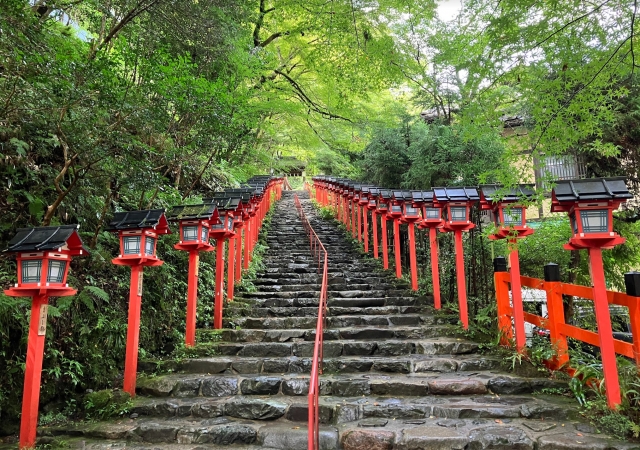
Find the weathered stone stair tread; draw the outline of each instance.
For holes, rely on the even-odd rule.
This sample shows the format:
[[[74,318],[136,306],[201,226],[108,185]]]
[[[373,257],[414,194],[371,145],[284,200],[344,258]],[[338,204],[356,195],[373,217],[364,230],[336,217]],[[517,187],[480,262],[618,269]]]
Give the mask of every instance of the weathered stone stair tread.
[[[428,314],[406,313],[407,314],[389,315],[382,314],[378,315],[354,315],[332,316],[327,317],[327,326],[329,331],[335,327],[364,326],[373,326],[396,325],[405,324],[409,321],[426,325],[433,325],[436,321],[435,317]],[[244,317],[225,319],[223,323],[227,327],[233,324],[248,329],[266,329],[281,330],[302,328],[307,329],[315,329],[318,320],[312,316],[300,317],[251,317]],[[207,332],[207,330],[202,330],[202,332]],[[212,334],[214,330],[209,330]],[[442,320],[441,324],[445,324]]]
[[[384,369],[391,363],[381,362],[380,370],[365,373],[333,374],[322,375],[320,394],[337,396],[376,395],[398,395],[421,396],[430,394],[437,395],[477,395],[491,392],[497,394],[527,394],[547,388],[566,388],[566,382],[542,378],[525,378],[505,375],[499,372],[488,371],[439,373],[435,372],[403,373],[385,373]],[[233,395],[307,395],[309,377],[306,372],[262,375],[240,374],[174,374],[156,377],[139,379],[137,389],[140,394],[155,397],[221,397]]]
[[[338,441],[344,445],[364,438],[370,446],[378,442],[377,449],[420,450],[424,449],[567,450],[627,450],[638,449],[637,444],[615,440],[596,434],[594,429],[583,423],[570,420],[534,420],[515,418],[492,419],[482,418],[453,419],[430,416],[423,419],[407,419],[391,420],[376,418],[366,418],[333,426],[321,426],[321,449],[339,449]],[[268,423],[245,420],[228,420],[224,423],[215,425],[217,419],[201,420],[140,418],[125,424],[113,423],[94,424],[77,427],[63,427],[47,429],[47,434],[65,438],[68,447],[102,450],[115,448],[172,450],[177,449],[219,449],[252,450],[259,448],[266,450],[306,450],[306,427],[303,423],[280,420]],[[232,446],[219,446],[210,442],[216,439],[221,440],[226,439],[233,440]],[[103,439],[112,435],[114,440],[105,445],[95,439]],[[71,436],[81,436],[68,438],[64,435],[65,431],[72,431]],[[242,441],[252,441],[248,445]]]
[[[349,306],[345,307],[337,306],[329,306],[331,316],[357,315],[362,316],[363,314],[372,315],[414,314],[431,311],[430,307],[424,306],[414,306],[395,305],[391,306],[372,306],[365,309],[357,306]],[[251,309],[251,314],[255,317],[261,317],[265,318],[270,317],[317,317],[318,309],[317,305],[309,307],[273,307],[265,308],[255,307]]]

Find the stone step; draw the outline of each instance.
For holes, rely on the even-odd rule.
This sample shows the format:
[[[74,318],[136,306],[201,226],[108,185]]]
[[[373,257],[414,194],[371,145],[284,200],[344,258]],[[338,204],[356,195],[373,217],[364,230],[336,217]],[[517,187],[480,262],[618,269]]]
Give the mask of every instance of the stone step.
[[[313,292],[300,292],[301,296],[297,298],[283,298],[275,297],[271,298],[262,296],[254,297],[255,293],[247,293],[240,296],[236,297],[235,301],[227,305],[228,309],[265,308],[273,309],[276,312],[271,315],[298,315],[298,311],[291,312],[287,312],[286,308],[309,307],[314,307],[316,316],[319,303],[319,293]],[[415,297],[383,297],[361,298],[330,298],[328,300],[328,307],[351,307],[362,308],[392,306],[412,306],[421,305],[430,306],[419,299]],[[296,295],[296,293],[283,293],[290,294]],[[361,313],[367,313],[363,309]]]
[[[248,313],[258,318],[263,318],[288,317],[292,318],[313,317],[318,317],[318,306],[300,307],[272,307],[268,308],[252,307],[245,305],[237,305],[230,304],[225,309],[225,314],[233,316],[241,313],[243,317]],[[432,312],[431,306],[415,306],[405,305],[381,306],[362,307],[358,306],[336,306],[330,303],[326,313],[331,316],[371,315],[369,316],[380,315],[417,314]],[[242,317],[236,317],[231,321],[236,325],[253,328],[260,328],[257,326],[252,326],[242,325]]]
[[[389,373],[452,373],[458,371],[468,372],[477,371],[497,370],[504,366],[502,359],[472,354],[451,356],[441,355],[416,355],[400,357],[362,355],[354,356],[342,356],[335,358],[325,358],[323,364],[324,374],[357,374],[371,371]],[[312,357],[287,357],[263,358],[228,357],[215,357],[191,358],[179,361],[175,360],[141,361],[138,366],[139,371],[151,374],[159,372],[176,372],[192,374],[241,374],[252,375],[298,373],[310,372]]]
[[[360,397],[320,397],[320,418],[323,424],[332,424],[337,425],[369,418],[382,418],[396,420],[441,418],[450,419],[468,419],[479,418],[502,419],[518,419],[565,420],[578,417],[574,402],[569,399],[557,397],[494,395],[487,394],[474,396],[450,396],[446,398],[430,395],[422,397],[411,396],[397,397],[376,397],[368,399]],[[297,396],[276,396],[265,398],[257,398],[253,396],[235,396],[212,398],[136,398],[130,413],[149,417],[207,419],[224,416],[229,418],[255,420],[272,420],[282,418],[296,422],[306,422],[308,415],[307,403]]]
[[[406,314],[355,315],[329,316],[325,319],[327,328],[338,327],[363,326],[372,325],[378,326],[393,325],[433,325],[436,321],[434,316],[427,314],[418,314],[409,311],[417,309],[415,307],[406,307]],[[242,328],[255,329],[315,329],[317,322],[317,313],[316,316],[302,317],[272,317],[268,318],[258,317],[244,317],[229,319],[225,319],[224,326],[230,329],[231,323]],[[210,332],[215,334],[220,332],[213,330],[202,330],[203,333]],[[438,324],[444,324],[444,320],[438,319]]]
[[[320,428],[320,450],[359,450],[363,449],[432,450],[464,449],[473,450],[631,450],[638,447],[635,443],[621,441],[597,434],[595,428],[577,420],[560,420],[516,418],[511,419],[467,418],[454,419],[429,416],[422,419],[392,419],[369,417],[335,426],[325,425]],[[307,428],[305,423],[280,419],[271,422],[230,419],[223,417],[208,419],[173,418],[167,419],[141,417],[124,424],[113,423],[95,424],[72,427],[43,427],[39,444],[49,444],[55,435],[66,447],[94,450],[132,449],[139,450],[232,450],[307,450]],[[70,436],[64,434],[67,429],[74,433]]]
[[[365,351],[370,351],[373,356],[401,356],[415,354],[440,355],[445,354],[464,354],[475,353],[479,348],[479,344],[458,338],[449,338],[445,337],[425,338],[387,339],[384,334],[392,335],[394,331],[389,329],[379,328],[372,332],[368,331],[361,333],[357,331],[351,332],[354,337],[359,335],[360,339],[346,340],[328,340],[323,347],[323,353],[326,358],[342,356],[361,355]],[[313,356],[314,341],[302,341],[298,342],[213,342],[198,344],[190,350],[193,355],[208,356],[278,357],[286,357],[290,356],[305,357]],[[376,339],[375,335],[382,336]]]
[[[383,396],[468,395],[483,395],[491,392],[497,394],[526,394],[548,388],[566,388],[568,383],[544,378],[525,378],[487,371],[459,372],[443,374],[428,372],[408,374],[363,373],[357,374],[324,374],[320,379],[320,394],[324,396],[336,396],[345,397],[374,395]],[[305,396],[308,392],[309,376],[301,373],[291,373],[283,375],[192,374],[173,374],[154,377],[142,377],[138,380],[136,392],[143,395],[153,397],[220,397],[238,395],[275,396],[279,394]]]

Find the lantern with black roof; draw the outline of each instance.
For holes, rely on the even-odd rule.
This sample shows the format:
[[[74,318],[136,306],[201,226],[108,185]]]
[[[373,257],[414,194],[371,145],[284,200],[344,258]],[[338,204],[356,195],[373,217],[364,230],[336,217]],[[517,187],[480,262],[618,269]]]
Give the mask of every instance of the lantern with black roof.
[[[392,192],[389,209],[387,213],[387,217],[391,217],[393,219],[394,229],[393,236],[394,234],[394,252],[395,260],[396,276],[399,280],[402,276],[400,239],[400,224],[402,221],[404,205],[404,191],[394,190]]]
[[[216,203],[220,216],[220,224],[212,226],[210,232],[210,236],[216,240],[216,269],[215,284],[214,307],[214,329],[222,329],[223,300],[224,278],[224,259],[225,241],[235,235],[234,230],[235,217],[236,213],[241,214],[238,210],[240,205],[240,198],[234,199],[223,193],[216,193],[211,200]]]
[[[364,252],[368,254],[369,248],[368,213],[369,198],[369,194],[371,186],[363,186],[361,187],[361,191],[359,203],[359,208],[361,212],[363,220],[363,230]]]
[[[494,216],[496,232],[488,237],[491,239],[508,239],[512,244],[516,244],[516,239],[525,237],[533,233],[533,230],[526,225],[526,207],[523,202],[530,200],[535,196],[534,185],[530,184],[522,184],[509,188],[494,184],[480,186],[479,192],[480,196],[480,205],[482,210],[491,210]],[[524,351],[526,344],[525,326],[519,264],[519,258],[517,246],[513,245],[509,247],[510,273],[516,348],[520,352]]]
[[[392,191],[387,189],[380,189],[378,194],[376,211],[381,215],[381,231],[382,239],[381,239],[383,258],[383,268],[388,270],[388,236],[386,220],[392,219],[389,215],[389,206],[392,196]]]
[[[462,238],[462,232],[467,231],[475,227],[470,218],[470,207],[479,200],[479,194],[476,187],[433,187],[433,200],[436,207],[443,208],[443,229],[446,231],[454,232],[454,236],[456,259],[456,269],[460,318],[464,328],[468,330],[468,316],[465,273],[464,266],[464,258]]]
[[[168,222],[178,222],[180,239],[174,248],[189,252],[189,262],[186,321],[185,345],[192,348],[195,344],[196,314],[199,265],[199,253],[213,251],[214,247],[209,242],[209,233],[210,227],[220,222],[217,209],[215,203],[206,203],[197,205],[183,205],[173,207],[167,215]]]
[[[43,227],[18,229],[16,234],[9,242],[8,247],[4,252],[15,253],[17,261],[17,284],[4,291],[5,295],[13,297],[32,297],[24,382],[19,444],[20,448],[34,448],[36,438],[42,365],[45,341],[49,297],[63,297],[75,295],[78,290],[68,287],[67,277],[72,257],[88,254],[78,233],[79,225],[63,225]]]
[[[411,191],[393,191],[393,201],[392,208],[399,203],[403,211],[398,221],[408,225],[408,242],[410,258],[410,266],[412,290],[417,291],[418,289],[417,267],[415,241],[415,223],[421,220],[421,210],[413,203],[413,195]],[[399,224],[396,230],[399,231]],[[399,242],[399,232],[397,240]],[[398,258],[398,252],[395,257]]]
[[[436,234],[436,230],[442,228],[443,221],[441,215],[441,209],[434,205],[433,196],[433,191],[413,191],[413,204],[422,209],[422,219],[417,228],[424,229],[428,229],[429,237],[432,278],[434,301],[434,306],[437,310],[441,308],[441,302],[439,276],[438,245]]]
[[[373,242],[373,251],[374,259],[379,259],[378,244],[378,231],[377,208],[377,199],[379,195],[380,189],[376,187],[370,187],[368,195],[368,202],[366,207],[371,213],[372,222]]]
[[[363,185],[359,183],[355,183],[353,188],[354,194],[352,202],[353,202],[354,214],[354,222],[353,237],[358,239],[359,242],[362,242],[362,221],[361,206],[360,201],[362,194],[362,187]]]
[[[164,262],[156,257],[157,240],[159,236],[170,233],[164,209],[154,209],[115,213],[113,219],[108,223],[107,231],[118,232],[120,243],[120,255],[116,258],[112,259],[112,263],[116,265],[131,266],[131,272],[126,352],[125,359],[124,385],[123,390],[133,396],[135,395],[137,369],[141,300],[143,285],[143,267],[148,266],[161,266]]]
[[[588,249],[589,264],[592,281],[595,313],[600,344],[604,378],[608,404],[612,408],[618,407],[621,400],[614,346],[602,257],[602,249],[610,249],[625,242],[624,238],[613,231],[613,211],[632,197],[627,188],[624,177],[587,179],[556,181],[556,185],[552,191],[552,212],[565,212],[569,215],[573,235],[563,247],[568,250]]]
[[[230,189],[226,191],[228,192],[241,195],[242,201],[242,221],[240,222],[236,219],[235,227],[236,235],[234,239],[236,244],[235,253],[236,257],[235,274],[234,279],[236,284],[240,282],[242,265],[242,245],[244,240],[245,246],[248,250],[247,244],[246,244],[248,232],[252,218],[255,214],[254,197],[254,192],[253,188],[245,187],[246,188]]]

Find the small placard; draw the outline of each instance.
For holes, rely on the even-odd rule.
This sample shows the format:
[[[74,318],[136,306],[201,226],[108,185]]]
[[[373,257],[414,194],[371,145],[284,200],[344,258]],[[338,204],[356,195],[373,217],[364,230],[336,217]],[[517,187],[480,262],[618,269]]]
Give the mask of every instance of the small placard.
[[[197,254],[195,258],[195,276],[198,277],[199,277],[199,254]]]
[[[47,304],[43,304],[41,305],[40,306],[39,314],[38,331],[38,335],[41,336],[47,335],[46,334],[47,317],[48,311],[48,306]]]
[[[138,296],[142,296],[143,288],[143,272],[141,269],[139,273],[138,284],[138,290],[137,294]]]

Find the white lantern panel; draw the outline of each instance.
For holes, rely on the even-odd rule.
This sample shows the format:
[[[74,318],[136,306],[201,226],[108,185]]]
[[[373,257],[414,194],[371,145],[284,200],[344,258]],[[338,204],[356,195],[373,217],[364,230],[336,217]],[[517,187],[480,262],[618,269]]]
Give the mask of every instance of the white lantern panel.
[[[155,255],[155,239],[151,237],[147,236],[145,240],[145,254],[151,256]]]
[[[49,261],[48,266],[47,282],[52,283],[62,283],[66,267],[66,261]]]
[[[453,222],[466,222],[467,220],[467,208],[463,206],[464,207],[456,207],[452,206],[451,208],[450,206],[451,220]]]
[[[581,210],[580,215],[582,223],[583,233],[603,233],[609,231],[609,214],[607,208],[602,210]]]
[[[208,236],[209,230],[208,228],[203,226],[201,229],[201,241],[206,243],[207,241],[208,243]]]
[[[183,232],[182,239],[184,241],[197,241],[198,239],[198,227],[196,226],[183,226],[182,229],[182,234]]]
[[[401,206],[397,205],[393,205],[391,208],[391,212],[400,213],[402,212],[402,210]]]
[[[440,208],[435,208],[427,207],[426,210],[426,219],[431,220],[440,220],[441,218],[441,212]]]
[[[125,255],[130,254],[140,254],[141,236],[123,236],[124,253]]]
[[[22,264],[22,283],[36,283],[40,282],[41,270],[42,264],[42,260],[23,260],[21,264]]]
[[[513,207],[508,210],[506,209],[503,210],[504,222],[504,226],[522,226],[523,208],[519,207]]]
[[[419,212],[417,208],[406,206],[405,209],[405,216],[414,217],[415,217],[419,216]]]
[[[234,220],[233,215],[228,215],[227,218],[227,228],[228,230],[232,230],[233,228],[233,224]]]

